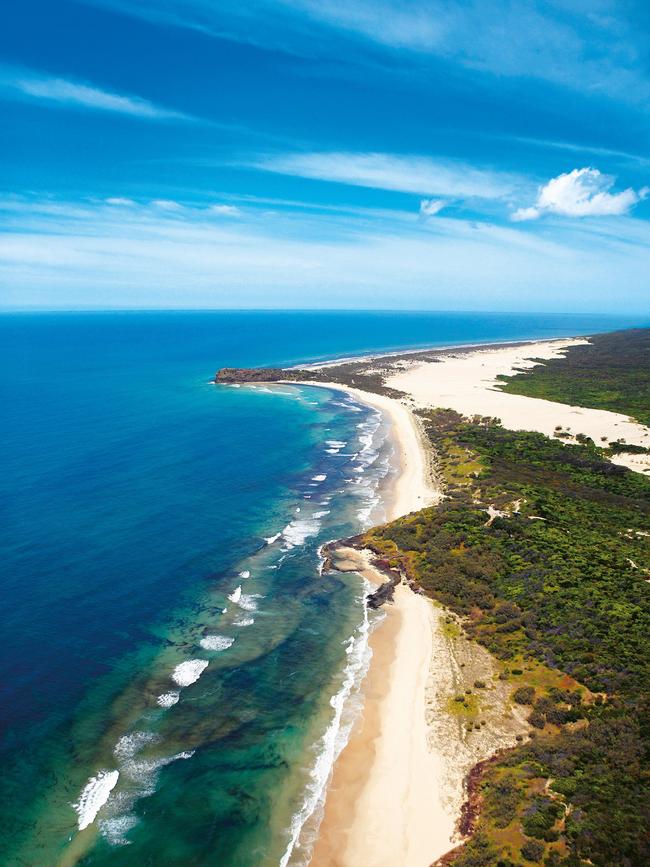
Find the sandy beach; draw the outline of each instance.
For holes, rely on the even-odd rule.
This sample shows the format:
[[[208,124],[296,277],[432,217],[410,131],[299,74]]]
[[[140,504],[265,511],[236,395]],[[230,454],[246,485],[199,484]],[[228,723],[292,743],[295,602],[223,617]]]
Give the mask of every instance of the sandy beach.
[[[373,660],[364,688],[365,702],[364,712],[336,766],[326,801],[325,813],[312,861],[313,865],[366,865],[370,867],[405,865],[423,867],[450,848],[456,818],[443,801],[438,783],[443,777],[442,756],[427,746],[426,696],[433,635],[436,625],[433,605],[401,584],[396,589],[395,602],[386,609],[385,621],[376,629],[372,642]]]
[[[324,815],[311,864],[320,865],[383,867],[398,865],[423,867],[451,848],[462,791],[462,778],[457,793],[458,804],[445,803],[441,783],[444,777],[442,754],[431,748],[426,715],[434,635],[441,635],[438,622],[439,612],[428,599],[412,592],[405,584],[397,586],[393,603],[384,609],[384,618],[371,636],[372,662],[364,684],[364,711],[336,765],[326,800]],[[359,400],[380,410],[389,420],[398,466],[392,490],[387,494],[386,511],[390,520],[438,502],[443,494],[435,482],[430,452],[426,450],[418,421],[406,406],[391,398],[332,383],[319,382],[314,385],[342,390]],[[377,586],[385,580],[358,551],[348,550],[350,560],[339,567],[355,570]]]

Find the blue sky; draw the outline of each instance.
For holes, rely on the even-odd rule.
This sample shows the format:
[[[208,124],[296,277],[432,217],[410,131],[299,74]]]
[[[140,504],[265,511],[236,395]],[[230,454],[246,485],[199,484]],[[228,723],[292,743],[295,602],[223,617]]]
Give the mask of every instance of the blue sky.
[[[0,305],[6,308],[305,307],[624,312],[649,313],[650,301],[650,8],[644,0],[389,0],[23,0],[6,8],[0,33]]]

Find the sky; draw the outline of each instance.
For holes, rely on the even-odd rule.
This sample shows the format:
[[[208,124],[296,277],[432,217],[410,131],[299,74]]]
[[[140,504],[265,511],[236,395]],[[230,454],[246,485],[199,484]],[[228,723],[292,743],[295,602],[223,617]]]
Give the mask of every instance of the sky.
[[[644,0],[157,0],[23,0],[5,7],[0,39],[0,307],[7,309],[200,308],[355,308],[630,313],[650,313],[650,5]]]

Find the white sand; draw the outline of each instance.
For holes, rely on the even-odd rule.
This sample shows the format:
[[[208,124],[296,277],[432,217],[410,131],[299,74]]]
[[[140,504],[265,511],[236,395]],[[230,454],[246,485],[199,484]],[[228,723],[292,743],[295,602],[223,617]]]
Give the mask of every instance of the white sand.
[[[415,406],[450,408],[466,416],[477,414],[499,418],[507,429],[537,431],[551,437],[558,425],[574,436],[580,433],[592,438],[598,446],[622,438],[629,444],[650,447],[650,429],[620,414],[602,410],[579,407],[523,396],[505,393],[499,390],[497,376],[515,373],[515,368],[529,368],[535,365],[528,359],[535,358],[549,359],[560,356],[567,347],[588,341],[567,339],[558,341],[543,341],[525,345],[493,349],[488,348],[455,355],[452,350],[437,362],[413,362],[405,369],[388,376],[385,385],[409,394]],[[650,470],[650,455],[634,456],[621,454],[614,461],[636,471]]]
[[[373,661],[364,685],[364,712],[356,724],[349,742],[336,763],[325,806],[325,813],[311,863],[315,867],[425,867],[452,847],[457,807],[462,799],[462,785],[458,786],[458,805],[451,806],[448,799],[443,799],[444,757],[438,750],[429,747],[426,709],[433,636],[438,634],[434,618],[438,613],[427,598],[412,593],[405,585],[398,585],[394,603],[385,609],[385,619],[372,636]],[[358,570],[376,583],[384,579],[379,574],[357,562]],[[362,559],[358,552],[350,552],[352,560],[346,567],[354,568],[354,557]]]
[[[389,670],[380,672],[386,688],[379,701],[380,727],[373,744],[373,758],[366,770],[366,779],[354,806],[354,818],[337,859],[340,864],[374,867],[425,867],[451,847],[455,817],[443,808],[438,783],[442,776],[442,757],[427,748],[426,697],[433,628],[431,603],[423,597],[415,595],[406,586],[399,586],[389,617],[397,621]]]

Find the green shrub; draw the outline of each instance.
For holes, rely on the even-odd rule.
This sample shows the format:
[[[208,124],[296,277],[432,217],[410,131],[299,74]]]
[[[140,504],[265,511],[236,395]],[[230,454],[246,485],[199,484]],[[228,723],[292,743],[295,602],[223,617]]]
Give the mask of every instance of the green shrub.
[[[524,705],[532,705],[535,697],[535,691],[534,687],[528,686],[518,687],[513,693],[512,698],[517,704]]]
[[[521,849],[521,855],[526,861],[535,862],[540,862],[544,853],[545,849],[544,845],[540,842],[536,840],[529,840],[524,843]]]

